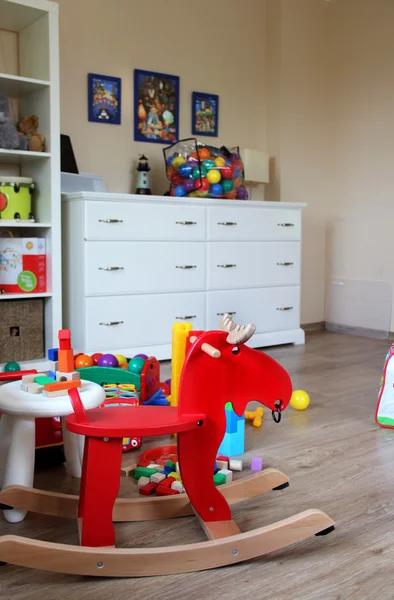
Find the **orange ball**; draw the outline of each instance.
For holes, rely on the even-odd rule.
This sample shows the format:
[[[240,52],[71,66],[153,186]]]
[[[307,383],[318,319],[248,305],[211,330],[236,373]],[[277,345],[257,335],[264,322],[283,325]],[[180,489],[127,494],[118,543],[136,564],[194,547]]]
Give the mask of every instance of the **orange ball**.
[[[125,364],[121,364],[120,367],[122,369],[123,369],[127,370],[128,368],[128,363],[123,363]]]
[[[227,199],[236,199],[237,192],[235,189],[223,196]]]
[[[190,159],[198,160],[198,156],[197,152],[192,152],[189,156]]]
[[[210,158],[210,151],[206,148],[200,148],[198,151],[199,158],[202,160],[205,160]]]
[[[75,361],[75,368],[82,368],[89,367],[94,365],[94,360],[89,356],[85,354],[78,355]]]
[[[177,174],[177,169],[171,166],[167,168],[167,174],[170,179],[172,176]]]

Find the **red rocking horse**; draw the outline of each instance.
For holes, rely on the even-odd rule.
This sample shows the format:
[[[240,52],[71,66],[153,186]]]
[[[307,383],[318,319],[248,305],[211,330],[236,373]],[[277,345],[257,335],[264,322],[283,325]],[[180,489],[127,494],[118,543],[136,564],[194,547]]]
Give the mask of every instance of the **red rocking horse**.
[[[214,464],[218,449],[225,432],[225,404],[231,400],[235,412],[241,417],[249,401],[256,400],[272,410],[273,419],[279,423],[281,413],[289,403],[292,389],[289,375],[278,363],[268,356],[245,345],[255,331],[254,325],[237,326],[228,314],[221,322],[222,330],[205,332],[190,339],[192,344],[185,359],[179,389],[178,407],[139,406],[133,409],[125,408],[92,409],[85,412],[76,388],[69,391],[75,413],[66,419],[69,431],[86,436],[79,502],[77,497],[12,486],[0,492],[0,502],[10,506],[51,515],[79,518],[80,546],[44,542],[16,536],[0,536],[0,560],[14,564],[57,572],[94,576],[131,577],[198,571],[243,561],[263,555],[314,535],[324,535],[334,529],[334,523],[324,512],[309,510],[265,527],[242,533],[232,519],[229,505],[274,489],[281,489],[289,484],[287,477],[276,469],[268,469],[218,489],[213,482]],[[180,472],[187,495],[131,499],[117,499],[119,487],[123,437],[164,435],[177,432]],[[210,541],[191,544],[150,549],[116,549],[113,521],[153,520],[188,515],[195,513]]]

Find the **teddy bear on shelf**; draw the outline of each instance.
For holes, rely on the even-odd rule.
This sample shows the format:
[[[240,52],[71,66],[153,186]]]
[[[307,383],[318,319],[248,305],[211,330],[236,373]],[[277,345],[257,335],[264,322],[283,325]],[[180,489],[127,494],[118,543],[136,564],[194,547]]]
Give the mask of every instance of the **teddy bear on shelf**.
[[[45,152],[45,137],[39,133],[37,131],[39,124],[39,119],[37,115],[32,115],[30,116],[22,117],[17,124],[17,128],[20,138],[20,143],[19,148],[22,150],[27,150],[35,152]]]
[[[17,130],[15,126],[11,123],[10,118],[9,112],[8,101],[4,94],[0,93],[0,148],[5,149],[15,149],[19,148],[19,138]]]

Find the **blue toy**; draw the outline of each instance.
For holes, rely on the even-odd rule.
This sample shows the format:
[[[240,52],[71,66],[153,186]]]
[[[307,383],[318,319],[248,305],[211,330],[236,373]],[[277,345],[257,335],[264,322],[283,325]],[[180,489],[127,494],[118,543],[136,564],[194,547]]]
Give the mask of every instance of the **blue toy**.
[[[226,432],[218,451],[218,454],[230,457],[236,456],[244,453],[245,424],[245,420],[244,416],[238,417],[232,407],[231,402],[227,403],[225,408],[226,416]]]

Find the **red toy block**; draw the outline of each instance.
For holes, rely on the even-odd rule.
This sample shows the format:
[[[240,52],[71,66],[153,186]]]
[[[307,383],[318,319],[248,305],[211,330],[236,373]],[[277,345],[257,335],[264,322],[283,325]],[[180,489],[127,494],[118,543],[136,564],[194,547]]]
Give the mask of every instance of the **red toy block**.
[[[166,496],[179,494],[181,493],[177,490],[169,488],[161,484],[156,488],[156,495],[159,496]]]
[[[0,373],[0,382],[4,381],[5,382],[9,382],[14,381],[21,380],[24,375],[28,375],[37,374],[37,370],[33,369],[31,370],[27,370],[8,372],[4,372]]]
[[[70,349],[59,349],[58,356],[59,367],[59,371],[63,373],[70,373],[74,371],[74,362],[73,351],[70,347]]]
[[[218,455],[216,460],[225,461],[229,462],[230,460],[230,458],[226,456],[220,455],[219,457]]]
[[[147,484],[146,485],[139,488],[139,494],[146,496],[148,496],[153,495],[155,491],[159,484],[158,484],[154,482],[151,482]]]
[[[58,334],[59,344],[59,349],[62,350],[70,350],[71,348],[71,337],[70,330],[60,330]]]
[[[172,483],[177,480],[173,477],[168,477],[160,483],[161,486],[170,488]]]

